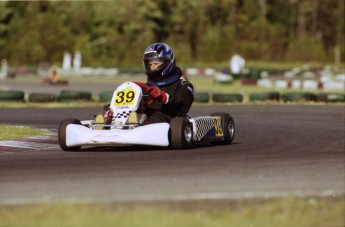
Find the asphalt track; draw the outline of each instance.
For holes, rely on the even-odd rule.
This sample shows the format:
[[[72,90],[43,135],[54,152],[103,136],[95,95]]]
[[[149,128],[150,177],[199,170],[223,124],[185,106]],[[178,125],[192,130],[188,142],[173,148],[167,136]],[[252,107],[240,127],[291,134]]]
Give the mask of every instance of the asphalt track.
[[[213,112],[228,112],[233,116],[236,126],[235,138],[232,145],[211,147],[206,144],[186,150],[172,150],[163,148],[147,147],[86,148],[79,152],[64,152],[58,146],[56,140],[52,139],[52,146],[48,149],[44,146],[33,149],[20,149],[0,148],[0,204],[23,204],[56,201],[79,202],[153,201],[164,200],[195,200],[214,199],[218,200],[250,198],[269,198],[291,196],[312,196],[343,197],[345,193],[344,114],[344,105],[222,105],[210,106],[194,105],[189,113],[193,116],[208,115]],[[30,108],[26,109],[0,109],[0,123],[35,126],[52,129],[53,136],[61,120],[68,118],[91,119],[94,114],[100,112],[102,108],[51,108],[47,109]]]

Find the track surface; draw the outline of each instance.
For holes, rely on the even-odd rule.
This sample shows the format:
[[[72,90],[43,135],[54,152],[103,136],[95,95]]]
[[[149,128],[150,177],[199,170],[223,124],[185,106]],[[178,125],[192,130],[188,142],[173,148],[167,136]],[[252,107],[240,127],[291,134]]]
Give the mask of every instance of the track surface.
[[[80,152],[64,152],[57,146],[56,131],[47,139],[42,138],[42,147],[36,145],[33,149],[16,149],[0,146],[0,204],[20,204],[53,201],[119,201],[217,199],[258,198],[290,196],[343,196],[345,192],[344,117],[344,106],[317,106],[312,105],[302,106],[296,105],[248,106],[244,105],[232,106],[223,105],[211,106],[194,105],[190,113],[192,116],[207,115],[213,112],[229,112],[235,120],[236,132],[234,143],[226,146],[202,146],[187,150],[175,150],[147,147],[87,148]],[[90,119],[96,113],[100,112],[101,108],[88,108],[48,109],[31,108],[27,109],[0,109],[0,123],[8,123],[22,125],[32,125],[56,130],[60,121],[66,118]],[[51,147],[45,147],[50,143]]]

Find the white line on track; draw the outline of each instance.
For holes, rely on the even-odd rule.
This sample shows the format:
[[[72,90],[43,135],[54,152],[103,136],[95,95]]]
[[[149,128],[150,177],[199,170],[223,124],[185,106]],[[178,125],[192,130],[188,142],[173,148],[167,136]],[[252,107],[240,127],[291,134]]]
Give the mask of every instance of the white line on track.
[[[0,144],[0,146],[8,147],[21,148],[39,150],[43,150],[58,147],[56,144],[51,144],[35,142],[31,142],[15,141],[1,141]]]
[[[28,137],[23,139],[15,140],[10,140],[0,141],[0,150],[2,151],[6,151],[6,148],[18,148],[18,152],[21,149],[42,150],[47,150],[56,148],[60,147],[56,144],[51,142],[52,141],[57,141],[57,133],[50,130],[47,134],[39,136]],[[27,140],[29,141],[24,141]]]
[[[197,201],[208,200],[217,201],[245,199],[273,199],[293,197],[301,198],[316,197],[329,197],[336,198],[338,197],[343,198],[345,194],[332,190],[318,192],[314,191],[298,191],[286,192],[282,191],[260,192],[246,192],[228,193],[224,192],[198,193],[174,194],[161,194],[125,195],[119,195],[115,197],[97,198],[99,197],[78,198],[74,197],[64,198],[50,198],[49,196],[37,198],[27,198],[5,199],[0,199],[0,204],[7,205],[20,205],[52,203],[65,203],[69,204],[88,203],[131,202],[166,202],[171,201],[175,202],[190,201]]]

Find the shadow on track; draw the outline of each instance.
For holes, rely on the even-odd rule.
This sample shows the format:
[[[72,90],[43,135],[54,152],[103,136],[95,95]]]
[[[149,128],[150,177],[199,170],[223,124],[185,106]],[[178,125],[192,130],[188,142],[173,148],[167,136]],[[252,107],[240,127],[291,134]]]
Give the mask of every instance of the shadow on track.
[[[170,147],[166,147],[146,146],[133,145],[125,146],[99,146],[83,148],[82,149],[78,151],[73,151],[76,152],[134,152],[155,151],[184,151],[193,150],[201,148],[206,148],[215,147],[213,148],[225,146],[238,145],[242,143],[235,142],[227,145],[213,145],[209,143],[202,143],[194,144],[190,147],[185,149],[174,149]]]

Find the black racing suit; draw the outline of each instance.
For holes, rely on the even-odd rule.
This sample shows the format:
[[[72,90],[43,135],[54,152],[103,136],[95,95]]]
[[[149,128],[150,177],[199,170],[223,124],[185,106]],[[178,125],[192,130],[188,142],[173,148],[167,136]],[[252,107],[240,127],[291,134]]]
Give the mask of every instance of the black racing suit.
[[[168,76],[166,80],[161,81],[157,82],[148,81],[147,84],[151,86],[157,86],[162,91],[166,92],[169,96],[168,103],[164,104],[156,100],[155,100],[153,104],[147,107],[144,112],[147,114],[147,118],[143,124],[150,124],[154,123],[165,122],[169,123],[173,117],[185,117],[191,106],[194,100],[193,92],[193,88],[192,84],[185,79],[182,75],[182,70],[177,66]]]

